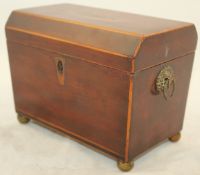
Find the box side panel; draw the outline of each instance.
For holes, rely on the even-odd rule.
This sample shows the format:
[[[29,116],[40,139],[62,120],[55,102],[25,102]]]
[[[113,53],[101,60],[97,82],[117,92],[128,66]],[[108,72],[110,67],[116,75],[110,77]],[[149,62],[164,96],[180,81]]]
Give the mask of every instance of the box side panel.
[[[134,76],[133,99],[133,109],[131,125],[130,137],[129,156],[129,160],[131,160],[136,156],[154,145],[171,136],[174,135],[182,129],[187,96],[194,55],[194,53],[192,53],[179,58],[157,66],[138,72]],[[157,76],[166,64],[172,67],[174,71],[175,79],[175,90],[173,96],[168,98],[167,101],[164,97],[163,93],[157,93],[155,84]],[[169,90],[172,91],[172,89]]]
[[[197,42],[197,33],[194,25],[190,25],[180,28],[176,28],[173,30],[168,31],[160,33],[156,33],[150,36],[147,36],[143,41],[140,48],[139,49],[134,61],[135,65],[134,72],[141,70],[160,64],[190,53],[194,52]]]
[[[77,59],[29,47],[15,43],[8,42],[11,70],[16,109],[17,112],[20,112],[34,119],[45,123],[64,132],[111,154],[116,156],[118,158],[123,158],[125,142],[127,113],[128,105],[129,76],[127,73],[90,63]],[[60,84],[57,75],[56,58],[62,58],[64,61],[64,84]]]

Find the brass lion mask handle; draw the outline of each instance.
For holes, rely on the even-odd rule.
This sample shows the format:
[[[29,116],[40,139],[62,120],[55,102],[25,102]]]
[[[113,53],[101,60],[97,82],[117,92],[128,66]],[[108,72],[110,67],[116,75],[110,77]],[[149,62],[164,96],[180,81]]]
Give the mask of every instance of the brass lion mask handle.
[[[168,100],[168,98],[173,96],[175,89],[175,75],[173,70],[171,66],[164,66],[164,67],[159,73],[156,79],[156,89],[158,93],[163,93],[164,98],[167,100]],[[169,92],[170,91],[172,92]]]

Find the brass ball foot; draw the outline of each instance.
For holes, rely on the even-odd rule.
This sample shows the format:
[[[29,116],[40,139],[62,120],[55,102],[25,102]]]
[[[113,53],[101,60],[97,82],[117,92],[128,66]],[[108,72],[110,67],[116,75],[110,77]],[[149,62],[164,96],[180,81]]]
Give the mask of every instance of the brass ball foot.
[[[169,140],[172,142],[175,142],[179,141],[181,137],[181,133],[180,132],[175,135],[170,137],[169,136]]]
[[[124,162],[120,160],[117,162],[117,164],[118,168],[122,171],[126,171],[125,172],[129,171],[134,167],[134,163],[132,162]]]
[[[22,124],[25,124],[29,122],[31,120],[25,116],[21,114],[18,114],[17,119],[18,117],[18,121]]]

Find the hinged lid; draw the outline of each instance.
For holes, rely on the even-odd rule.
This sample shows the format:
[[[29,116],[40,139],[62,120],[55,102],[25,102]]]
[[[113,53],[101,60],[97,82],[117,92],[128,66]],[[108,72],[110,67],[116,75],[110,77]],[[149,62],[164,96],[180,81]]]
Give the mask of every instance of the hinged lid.
[[[67,55],[71,55],[84,60],[121,70],[133,73],[134,72],[176,58],[194,51],[196,46],[197,34],[193,24],[144,16],[133,14],[113,11],[68,4],[58,4],[60,5],[55,5],[19,10],[13,12],[8,21],[6,27],[8,41],[17,42],[34,47],[41,48]]]

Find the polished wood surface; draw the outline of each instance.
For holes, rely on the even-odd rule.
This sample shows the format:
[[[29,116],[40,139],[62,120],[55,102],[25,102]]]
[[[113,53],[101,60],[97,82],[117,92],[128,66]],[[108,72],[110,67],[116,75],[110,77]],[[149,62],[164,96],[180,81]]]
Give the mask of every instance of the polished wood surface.
[[[182,128],[184,116],[186,102],[188,91],[189,83],[193,62],[194,53],[192,53],[169,62],[155,66],[149,69],[144,70],[134,74],[133,80],[134,84],[133,91],[133,108],[131,124],[130,137],[129,156],[129,160],[131,160],[136,156],[154,145],[175,134],[179,132]],[[163,94],[157,94],[155,90],[155,80],[159,72],[163,67],[165,65],[170,65],[174,69],[175,73],[176,83],[175,88],[174,95],[167,100],[163,96]]]
[[[58,127],[63,129],[67,132],[74,133],[81,138],[85,138],[93,143],[100,145],[121,157],[123,157],[126,131],[126,121],[128,101],[129,85],[129,74],[97,65],[91,64],[72,57],[68,57],[37,49],[13,43],[8,43],[13,83],[13,87],[16,107],[17,111],[31,116],[35,119],[40,119],[45,122],[52,123]],[[65,58],[65,67],[64,71],[65,81],[64,85],[60,85],[58,80],[55,59],[57,57]]]
[[[159,33],[165,33],[177,29],[181,29],[193,25],[188,23],[156,18],[133,14],[118,12],[87,7],[67,4],[60,4],[62,5],[57,5],[20,10],[14,11],[8,20],[7,27],[11,29],[19,29],[46,37],[50,36],[54,38],[64,40],[67,42],[72,42],[78,45],[84,45],[88,47],[99,49],[109,52],[117,53],[128,57],[132,57],[143,39],[153,35],[157,35]]]
[[[72,55],[78,59],[88,62],[111,68],[117,69],[128,72],[132,69],[131,59],[123,56],[101,51],[102,50],[97,50],[93,49],[83,46],[78,46],[72,43],[67,42],[60,40],[56,40],[52,38],[45,38],[39,35],[36,35],[20,31],[12,30],[8,29],[7,32],[7,36],[8,40],[31,47],[43,49],[47,51],[51,51],[60,54],[68,56]]]
[[[87,25],[91,27],[94,27],[107,30],[106,29],[119,32],[125,32],[129,33],[133,35],[148,35],[150,34],[181,27],[190,23],[188,23],[172,20],[164,19],[136,14],[124,12],[102,9],[97,8],[78,5],[70,4],[59,4],[57,5],[51,5],[26,9],[17,10],[17,12],[33,15],[45,18],[51,18],[51,19],[69,22],[76,23],[83,25]]]
[[[194,24],[186,27],[168,32],[143,38],[138,46],[132,56],[126,56],[115,53],[109,52],[95,48],[95,49],[87,46],[83,46],[63,40],[59,40],[51,37],[44,37],[44,36],[19,29],[11,28],[8,25],[6,32],[8,40],[9,40],[23,44],[33,47],[39,48],[52,51],[66,55],[71,55],[75,56],[80,59],[84,59],[86,61],[117,69],[128,72],[133,73],[139,70],[148,68],[153,66],[157,64],[163,63],[192,52],[195,50],[197,42],[197,33]]]
[[[57,39],[61,39],[79,45],[85,45],[88,47],[104,50],[108,52],[112,52],[117,53],[123,55],[131,55],[137,45],[140,41],[140,37],[121,32],[115,32],[108,30],[103,30],[99,28],[82,25],[77,25],[76,23],[66,22],[55,20],[51,18],[44,18],[19,12],[13,12],[7,24],[11,29],[15,29],[15,28],[42,35],[45,37],[50,36]]]
[[[194,25],[193,25],[180,29],[174,29],[173,31],[155,35],[149,37],[144,39],[138,52],[136,56],[135,57],[135,61],[134,72],[139,71],[159,64],[164,63],[171,60],[191,53],[195,50],[197,42],[197,33],[195,28]]]
[[[64,4],[60,5],[50,6],[13,11],[6,25],[6,32],[12,79],[16,111],[20,114],[39,121],[108,153],[124,163],[120,165],[127,165],[138,155],[161,141],[178,133],[182,128],[188,88],[197,39],[197,33],[193,24],[131,14],[97,9],[93,8]],[[169,65],[175,70],[176,86],[174,96],[166,101],[162,94],[157,94],[155,90],[155,79],[164,65]],[[58,74],[57,65],[57,60],[62,60],[64,65],[63,74]]]

